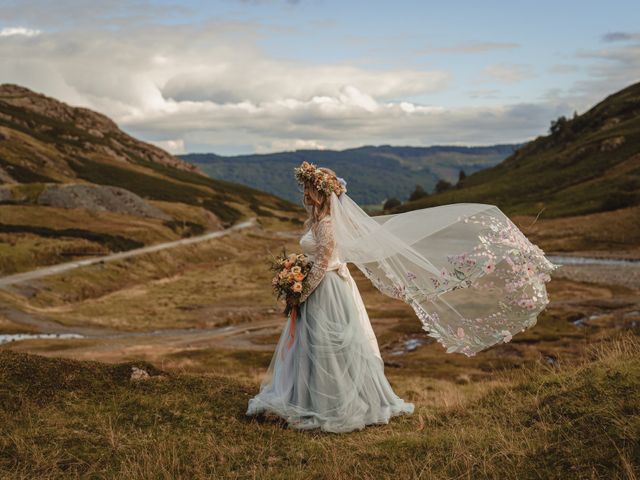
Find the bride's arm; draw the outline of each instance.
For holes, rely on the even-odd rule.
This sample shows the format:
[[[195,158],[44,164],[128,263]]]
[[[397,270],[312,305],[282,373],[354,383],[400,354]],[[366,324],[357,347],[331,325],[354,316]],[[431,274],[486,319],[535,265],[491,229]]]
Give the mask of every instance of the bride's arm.
[[[325,217],[318,222],[315,228],[315,234],[317,246],[313,265],[307,277],[309,287],[306,294],[300,297],[300,303],[304,302],[320,283],[324,276],[329,264],[335,245],[330,217]]]

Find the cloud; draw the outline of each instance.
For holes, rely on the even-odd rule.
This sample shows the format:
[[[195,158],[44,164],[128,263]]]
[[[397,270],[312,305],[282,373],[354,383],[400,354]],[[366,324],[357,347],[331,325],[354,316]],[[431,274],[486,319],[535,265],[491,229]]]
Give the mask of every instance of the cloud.
[[[568,91],[548,91],[540,101],[491,106],[445,108],[437,103],[438,96],[455,87],[452,73],[438,68],[374,68],[354,62],[327,63],[295,61],[269,54],[260,44],[279,26],[261,24],[254,21],[201,20],[194,22],[160,24],[153,19],[178,7],[141,1],[105,0],[92,9],[69,0],[60,0],[60,10],[47,8],[44,0],[25,0],[24,17],[20,17],[15,1],[0,5],[0,17],[28,31],[32,23],[42,30],[36,35],[17,34],[0,36],[0,82],[18,83],[51,96],[105,113],[129,132],[175,153],[190,151],[229,153],[305,148],[348,148],[365,144],[428,145],[441,143],[482,145],[523,141],[545,131],[550,120],[601,98],[601,88],[611,93],[614,85],[627,84],[638,72],[638,45],[621,44],[599,51],[583,51],[576,55],[593,63],[588,69],[591,77]],[[476,87],[469,94],[472,98],[507,99],[492,82],[514,84],[534,75],[530,66],[519,64],[492,64],[484,69]],[[486,42],[449,47],[451,54],[513,48],[518,44]],[[78,24],[48,28],[77,5]],[[133,5],[133,13],[123,18],[124,5]],[[47,10],[54,19],[45,19]]]
[[[518,82],[534,77],[533,71],[530,65],[518,64],[494,64],[486,67],[481,71],[481,80],[491,80],[509,84]]]
[[[559,74],[563,74],[574,73],[580,70],[579,66],[571,64],[554,64],[547,69],[547,73]]]
[[[33,37],[40,34],[42,32],[39,30],[26,28],[24,27],[5,27],[0,30],[0,37],[19,36]]]
[[[153,20],[162,18],[168,15],[174,16],[190,12],[190,10],[182,5],[177,0],[175,3],[157,2],[150,0],[106,0],[96,1],[56,0],[55,7],[50,0],[3,0],[0,4],[0,19],[5,23],[14,23],[29,24],[59,28],[66,27],[71,28],[95,26],[101,28],[130,26],[148,23]]]
[[[434,53],[461,54],[480,53],[497,50],[503,50],[519,48],[521,46],[517,43],[505,42],[477,42],[475,43],[469,43],[446,47],[434,47],[420,50],[420,53],[425,53],[427,54]]]
[[[543,95],[542,100],[550,103],[557,102],[567,104],[580,113],[593,106],[607,96],[640,80],[640,36],[633,35],[635,41],[600,49],[581,49],[574,53],[575,59],[585,64],[581,68],[585,76],[574,82],[568,89],[550,89]]]
[[[171,140],[151,141],[150,143],[159,147],[174,155],[178,155],[186,153],[185,145],[183,139],[173,139]]]
[[[625,41],[640,40],[640,33],[616,32],[610,32],[605,34],[601,36],[603,42],[618,42]]]

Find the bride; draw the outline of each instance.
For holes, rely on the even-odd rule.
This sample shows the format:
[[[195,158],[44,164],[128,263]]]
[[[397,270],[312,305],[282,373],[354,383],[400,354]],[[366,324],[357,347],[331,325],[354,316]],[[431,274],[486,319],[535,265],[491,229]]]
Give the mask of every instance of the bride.
[[[295,171],[296,178],[304,188],[304,204],[309,216],[299,245],[314,263],[308,277],[309,287],[301,301],[299,318],[291,318],[283,330],[259,393],[250,400],[246,414],[272,413],[284,418],[291,428],[343,432],[362,429],[367,425],[388,423],[392,416],[412,413],[415,407],[397,396],[386,378],[378,344],[360,294],[345,263],[354,263],[381,292],[404,301],[412,306],[428,335],[434,337],[450,352],[459,352],[470,356],[494,344],[509,341],[512,335],[533,325],[548,302],[545,286],[555,265],[548,261],[541,250],[530,242],[498,208],[491,205],[461,203],[371,218],[346,195],[346,182],[329,169],[304,162]]]

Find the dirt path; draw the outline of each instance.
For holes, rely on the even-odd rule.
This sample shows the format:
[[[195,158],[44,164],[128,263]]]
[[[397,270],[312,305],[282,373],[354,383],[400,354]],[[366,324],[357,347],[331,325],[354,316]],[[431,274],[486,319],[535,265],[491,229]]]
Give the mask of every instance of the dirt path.
[[[197,243],[225,236],[235,231],[251,227],[256,224],[256,218],[252,218],[224,230],[213,232],[198,236],[192,237],[170,242],[166,242],[123,252],[116,253],[104,256],[63,263],[30,271],[3,277],[0,278],[0,288],[10,286],[19,283],[36,280],[42,278],[86,266],[120,260],[145,254],[173,248]]]

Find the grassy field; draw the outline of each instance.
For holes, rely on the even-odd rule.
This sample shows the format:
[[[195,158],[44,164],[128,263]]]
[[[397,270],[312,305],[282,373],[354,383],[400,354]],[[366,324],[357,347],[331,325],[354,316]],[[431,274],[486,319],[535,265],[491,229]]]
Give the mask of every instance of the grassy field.
[[[510,217],[533,243],[538,245],[546,252],[562,253],[571,252],[589,256],[614,256],[640,259],[640,206],[636,206],[613,211],[561,218],[548,219],[531,216],[517,215]]]
[[[385,372],[397,393],[417,406],[414,415],[346,435],[290,431],[277,418],[244,418],[247,400],[257,392],[285,320],[270,293],[267,260],[283,246],[296,251],[300,226],[268,216],[259,218],[259,227],[210,241],[56,275],[0,292],[0,333],[37,332],[33,325],[22,323],[25,317],[85,331],[92,328],[92,335],[76,340],[32,340],[0,345],[0,478],[373,478],[580,478],[637,478],[639,471],[640,406],[637,394],[640,381],[640,293],[636,287],[608,282],[604,277],[593,283],[555,275],[547,287],[551,301],[533,328],[472,358],[446,353],[423,332],[410,307],[380,294],[357,270],[352,270],[364,299],[385,361]],[[561,250],[577,243],[582,235],[605,227],[608,219],[594,216],[590,227],[563,219],[533,222],[529,234]],[[149,371],[151,380],[139,382],[130,381],[132,365]],[[610,217],[608,225],[628,223],[630,216]],[[407,349],[407,341],[422,341],[416,349]],[[516,221],[530,225],[534,218],[522,217]],[[211,330],[231,328],[224,336]]]
[[[578,363],[496,372],[485,382],[458,383],[391,372],[387,373],[397,393],[417,404],[414,415],[394,418],[390,423],[345,435],[285,430],[279,421],[270,417],[246,418],[243,411],[258,385],[235,375],[199,375],[164,372],[140,362],[111,365],[55,359],[0,351],[0,424],[4,425],[0,443],[0,470],[5,478],[126,478],[130,479],[229,478],[497,478],[580,478],[635,479],[640,473],[640,396],[640,340],[628,334],[592,350]],[[148,371],[150,380],[131,381],[132,366]]]

